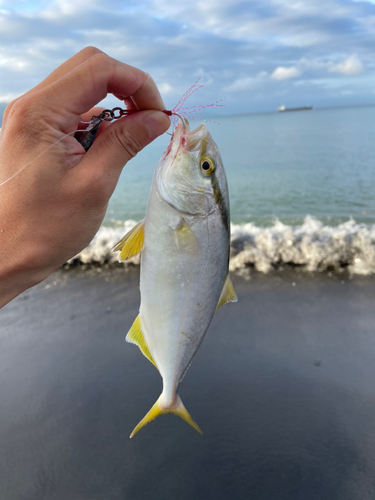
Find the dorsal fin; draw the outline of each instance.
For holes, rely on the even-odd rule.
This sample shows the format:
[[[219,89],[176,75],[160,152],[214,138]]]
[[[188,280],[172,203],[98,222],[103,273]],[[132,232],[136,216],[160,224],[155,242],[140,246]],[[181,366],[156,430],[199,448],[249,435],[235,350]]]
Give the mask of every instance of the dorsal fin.
[[[132,257],[136,255],[143,250],[144,246],[144,219],[135,226],[114,246],[113,251],[121,251],[119,258],[120,262],[127,260]]]
[[[224,284],[220,298],[217,306],[216,311],[224,304],[228,302],[237,302],[238,299],[232,283],[228,273],[226,280]]]
[[[150,352],[141,329],[140,315],[138,315],[135,320],[126,337],[126,341],[134,344],[138,346],[145,357],[147,357],[155,366],[157,369],[157,366]]]

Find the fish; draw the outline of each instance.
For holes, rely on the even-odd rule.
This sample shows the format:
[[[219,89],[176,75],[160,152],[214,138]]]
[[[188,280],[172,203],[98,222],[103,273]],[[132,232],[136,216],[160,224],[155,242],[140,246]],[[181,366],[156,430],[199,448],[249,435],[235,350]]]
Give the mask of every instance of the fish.
[[[238,301],[228,272],[230,244],[230,212],[227,180],[219,149],[204,123],[191,132],[187,118],[180,117],[169,144],[155,170],[145,218],[126,234],[113,249],[120,252],[119,259],[120,263],[141,252],[140,287],[141,299],[139,313],[126,337],[128,342],[138,345],[143,354],[152,362],[159,371],[163,381],[162,393],[151,409],[135,428],[130,437],[159,415],[172,413],[182,418],[198,432],[202,431],[187,411],[177,392],[179,384],[187,371],[205,336],[215,312],[225,303]]]

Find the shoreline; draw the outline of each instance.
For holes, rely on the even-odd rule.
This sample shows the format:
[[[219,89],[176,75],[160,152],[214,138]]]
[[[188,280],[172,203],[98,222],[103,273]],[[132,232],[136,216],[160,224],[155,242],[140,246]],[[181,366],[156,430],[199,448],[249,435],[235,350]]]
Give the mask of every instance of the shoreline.
[[[189,412],[204,431],[201,437],[175,416],[163,416],[151,423],[131,441],[127,436],[156,400],[161,390],[161,377],[136,346],[126,343],[124,338],[139,310],[139,267],[113,269],[102,267],[83,270],[78,268],[57,272],[38,286],[25,292],[0,311],[0,497],[21,500],[81,498],[121,500],[125,498],[143,500],[151,495],[156,500],[177,497],[181,500],[226,500],[230,498],[297,500],[304,498],[324,500],[373,500],[375,493],[375,337],[375,277],[282,271],[268,273],[251,272],[247,279],[231,274],[240,302],[223,306],[215,316],[179,392]]]
[[[308,215],[303,224],[295,226],[286,225],[277,220],[269,227],[259,227],[251,223],[231,225],[231,251],[230,270],[238,272],[251,268],[264,273],[269,273],[282,268],[298,268],[311,272],[348,272],[354,275],[370,275],[375,274],[375,225],[358,224],[354,220],[350,220],[337,226],[329,226]],[[107,264],[116,266],[118,254],[113,252],[111,248],[137,223],[131,219],[124,223],[122,228],[118,227],[114,228],[102,226],[89,246],[66,264],[64,268],[78,265]],[[125,264],[139,265],[139,256],[135,256]]]

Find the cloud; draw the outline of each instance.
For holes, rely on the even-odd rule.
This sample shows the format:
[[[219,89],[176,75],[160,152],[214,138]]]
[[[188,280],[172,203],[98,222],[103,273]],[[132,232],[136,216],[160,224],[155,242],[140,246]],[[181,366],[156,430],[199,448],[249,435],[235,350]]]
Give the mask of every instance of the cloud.
[[[330,72],[340,73],[346,75],[356,75],[360,74],[363,70],[363,65],[361,61],[355,53],[341,63],[337,64],[330,68]]]
[[[26,57],[24,56],[7,56],[4,54],[0,53],[0,68],[6,68],[10,69],[14,71],[26,71],[28,68],[30,64]]]
[[[8,104],[9,103],[21,95],[17,93],[8,92],[10,93],[0,94],[0,103],[4,104]]]
[[[219,0],[182,0],[172,3],[168,0],[105,0],[48,0],[8,1],[0,0],[0,96],[19,95],[36,85],[56,67],[85,46],[94,45],[116,58],[149,72],[159,85],[168,107],[173,107],[184,92],[200,75],[207,86],[192,96],[188,105],[202,104],[227,96],[225,112],[230,114],[252,110],[259,111],[276,109],[284,99],[308,101],[317,106],[331,104],[332,95],[341,97],[344,104],[363,94],[369,103],[374,101],[373,84],[375,73],[373,50],[375,43],[375,6],[371,2],[344,0]],[[354,94],[343,96],[341,92],[347,90],[347,75],[353,75],[350,88]],[[251,92],[251,99],[243,99],[243,92]]]
[[[240,92],[258,89],[262,85],[264,85],[265,81],[269,74],[265,71],[261,71],[255,76],[250,76],[239,78],[234,81],[228,86],[224,87],[223,91],[230,92]]]
[[[169,94],[173,91],[173,87],[168,83],[166,82],[164,82],[160,84],[159,83],[158,87],[161,93],[162,94],[167,95],[165,94]]]
[[[331,61],[314,59],[301,58],[297,63],[298,68],[302,71],[310,70],[314,71],[327,70],[331,67],[333,63]]]
[[[223,90],[229,92],[240,92],[250,90],[254,88],[255,84],[255,79],[252,77],[244,77],[236,80],[230,85],[224,88]]]
[[[288,67],[279,67],[275,69],[271,76],[271,78],[278,80],[285,80],[301,76],[303,72],[308,72],[311,74],[319,74],[327,71],[331,73],[340,73],[344,75],[357,75],[364,71],[363,64],[356,54],[354,54],[345,59],[342,63],[337,63],[332,60],[322,60],[302,58],[296,62],[294,66]]]
[[[292,78],[298,77],[302,74],[300,70],[298,68],[294,67],[286,67],[278,66],[271,75],[271,79],[272,78],[276,80],[286,80]]]

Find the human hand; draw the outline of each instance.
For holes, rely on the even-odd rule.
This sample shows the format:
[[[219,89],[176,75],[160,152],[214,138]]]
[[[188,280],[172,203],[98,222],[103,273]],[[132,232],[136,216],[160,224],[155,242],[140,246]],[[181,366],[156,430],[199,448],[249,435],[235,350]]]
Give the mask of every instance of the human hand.
[[[142,71],[117,61],[92,46],[80,52],[60,66],[40,84],[10,104],[5,111],[0,139],[0,184],[29,163],[34,162],[8,182],[0,186],[0,307],[28,288],[40,282],[67,260],[83,249],[95,235],[105,215],[107,204],[125,164],[149,143],[168,129],[170,122],[165,114],[155,110],[164,110],[165,106],[157,88],[151,77]],[[56,141],[78,129],[80,122],[90,120],[91,116],[99,114],[103,108],[92,108],[110,92],[126,103],[128,109],[145,109],[112,123],[103,122],[92,146],[87,154],[72,134],[51,147]]]

